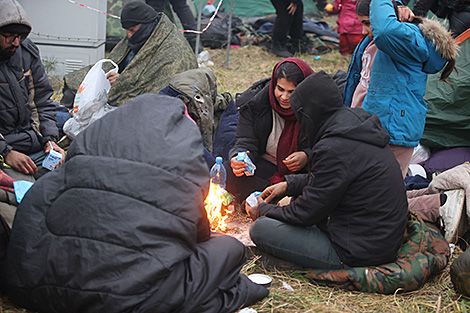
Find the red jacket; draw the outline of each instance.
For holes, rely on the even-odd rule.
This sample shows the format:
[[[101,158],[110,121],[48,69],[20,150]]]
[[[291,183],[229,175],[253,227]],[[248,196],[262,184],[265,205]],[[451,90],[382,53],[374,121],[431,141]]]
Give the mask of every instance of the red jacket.
[[[356,0],[336,0],[333,6],[333,10],[330,14],[339,14],[337,21],[338,27],[337,32],[341,34],[343,33],[354,34],[362,34],[362,26],[357,17],[355,12],[356,6]]]

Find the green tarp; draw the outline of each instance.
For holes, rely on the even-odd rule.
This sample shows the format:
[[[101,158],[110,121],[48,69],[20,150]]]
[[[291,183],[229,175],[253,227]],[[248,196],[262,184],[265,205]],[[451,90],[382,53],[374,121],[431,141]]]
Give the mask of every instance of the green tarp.
[[[227,13],[231,6],[231,2],[233,2],[234,8],[233,12],[240,17],[249,17],[264,16],[275,13],[275,9],[269,0],[255,0],[257,1],[249,0],[224,0],[221,6]],[[302,0],[304,5],[304,13],[315,12],[319,12],[316,6],[312,0]],[[193,0],[196,9],[199,5],[199,0]],[[219,3],[219,0],[214,1],[214,7]],[[207,1],[202,1],[204,7]]]
[[[275,13],[275,10],[270,1],[271,0],[233,0],[234,9],[233,12],[240,17],[247,17],[264,16]],[[107,36],[124,36],[125,33],[121,26],[119,19],[108,17],[107,20]],[[122,6],[133,0],[108,0],[108,13],[118,16],[120,16]],[[319,12],[312,0],[303,0],[304,6],[304,13]],[[223,0],[221,7],[225,12],[229,11],[232,3],[231,0]],[[188,4],[194,8],[199,7],[199,0],[188,0]],[[171,10],[166,10],[165,13],[171,18]],[[203,3],[202,8],[206,5],[207,0],[203,0],[202,3]],[[214,5],[216,7],[220,0],[215,0]],[[138,0],[143,2],[145,0]]]
[[[460,52],[456,64],[458,74],[454,71],[447,80],[453,84],[448,84],[439,80],[440,73],[429,76],[425,98],[428,108],[424,133],[421,140],[421,144],[428,147],[435,148],[470,147],[470,44],[470,38],[460,44]]]

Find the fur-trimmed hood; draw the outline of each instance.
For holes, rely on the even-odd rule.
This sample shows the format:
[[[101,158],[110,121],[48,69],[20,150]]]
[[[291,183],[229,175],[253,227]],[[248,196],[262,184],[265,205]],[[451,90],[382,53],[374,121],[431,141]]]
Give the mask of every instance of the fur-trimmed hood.
[[[23,7],[15,0],[0,0],[0,28],[12,24],[21,24],[27,26],[31,31],[32,26]]]
[[[455,40],[452,36],[450,31],[446,29],[442,23],[435,19],[423,18],[423,22],[419,26],[424,36],[430,40],[436,48],[436,49],[445,59],[449,60],[457,58],[459,49],[457,44]]]
[[[423,35],[429,42],[434,48],[434,50],[440,55],[435,55],[431,54],[429,60],[423,65],[423,70],[428,73],[435,73],[434,67],[429,64],[435,64],[435,62],[429,62],[435,60],[438,58],[443,58],[448,61],[457,59],[459,48],[454,38],[452,37],[451,32],[446,29],[442,23],[435,19],[423,18],[423,20],[419,27]]]

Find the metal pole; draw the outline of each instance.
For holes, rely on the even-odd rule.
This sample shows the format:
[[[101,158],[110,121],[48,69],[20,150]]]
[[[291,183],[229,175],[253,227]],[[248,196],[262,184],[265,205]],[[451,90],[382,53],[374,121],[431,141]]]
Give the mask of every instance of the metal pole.
[[[198,32],[196,38],[195,54],[196,58],[197,59],[200,46],[200,35],[202,34],[198,33],[201,31],[201,23],[202,9],[203,0],[199,0],[198,14],[197,21],[197,28]]]
[[[231,0],[230,10],[229,15],[228,27],[227,44],[226,63],[226,69],[229,69],[229,57],[231,40],[232,32],[231,33],[232,23],[232,14],[234,5],[233,4],[233,0]]]

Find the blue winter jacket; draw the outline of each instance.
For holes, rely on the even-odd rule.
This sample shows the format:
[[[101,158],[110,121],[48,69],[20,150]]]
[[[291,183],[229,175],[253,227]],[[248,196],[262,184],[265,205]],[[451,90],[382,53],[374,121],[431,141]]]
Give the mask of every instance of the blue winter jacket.
[[[427,106],[423,98],[426,89],[427,75],[436,73],[442,69],[447,61],[433,43],[440,40],[442,36],[450,36],[445,28],[436,21],[425,19],[419,27],[417,25],[398,21],[391,0],[372,0],[370,7],[370,20],[375,43],[378,49],[372,68],[369,88],[362,106],[367,112],[376,114],[391,137],[390,144],[411,147],[417,146],[424,130]],[[350,107],[354,92],[361,76],[363,52],[372,39],[365,37],[357,47],[354,54],[348,71],[347,84],[344,96],[344,104]],[[433,23],[429,34],[426,27],[421,27],[426,23]],[[438,30],[438,35],[432,33]]]

